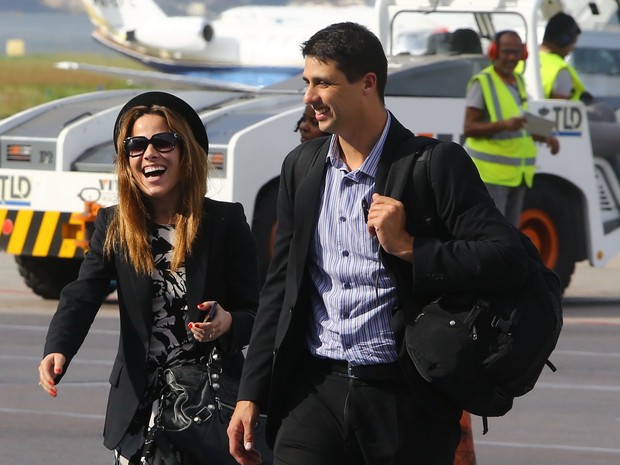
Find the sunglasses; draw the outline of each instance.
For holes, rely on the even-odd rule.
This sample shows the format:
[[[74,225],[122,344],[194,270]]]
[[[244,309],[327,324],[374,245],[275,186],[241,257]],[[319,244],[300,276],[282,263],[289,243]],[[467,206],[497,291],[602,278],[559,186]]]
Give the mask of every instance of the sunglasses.
[[[149,139],[143,136],[128,137],[124,141],[124,147],[126,152],[129,157],[138,157],[144,154],[149,144],[151,144],[159,153],[166,153],[172,151],[175,147],[178,140],[178,133],[164,132],[166,133],[159,133],[154,135]]]

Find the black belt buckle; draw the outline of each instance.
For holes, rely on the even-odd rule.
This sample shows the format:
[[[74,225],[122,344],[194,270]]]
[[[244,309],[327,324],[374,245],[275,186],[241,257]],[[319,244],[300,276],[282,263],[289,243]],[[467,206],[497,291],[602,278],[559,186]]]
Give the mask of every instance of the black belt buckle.
[[[353,379],[359,379],[359,377],[355,375],[354,370],[356,369],[349,363],[347,363],[347,377]]]

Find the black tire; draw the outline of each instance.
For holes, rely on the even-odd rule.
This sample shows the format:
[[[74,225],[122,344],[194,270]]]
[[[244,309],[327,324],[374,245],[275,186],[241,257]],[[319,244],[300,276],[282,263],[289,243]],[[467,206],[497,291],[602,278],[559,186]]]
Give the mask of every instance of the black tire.
[[[77,279],[80,266],[82,262],[82,258],[37,257],[29,256],[16,256],[15,260],[18,266],[18,271],[23,278],[27,286],[37,295],[45,299],[55,300],[59,299],[61,290],[69,283]]]
[[[564,289],[569,286],[572,275],[575,269],[575,263],[581,259],[583,249],[581,232],[583,228],[583,222],[578,215],[579,207],[579,202],[567,187],[543,179],[535,181],[533,189],[528,190],[525,200],[520,222],[520,228],[532,241],[539,251],[545,265],[555,271],[560,278]]]
[[[258,193],[255,205],[252,222],[252,231],[257,241],[260,282],[261,286],[264,283],[272,256],[273,242],[277,218],[277,199],[279,184],[279,178],[275,178],[262,187]]]

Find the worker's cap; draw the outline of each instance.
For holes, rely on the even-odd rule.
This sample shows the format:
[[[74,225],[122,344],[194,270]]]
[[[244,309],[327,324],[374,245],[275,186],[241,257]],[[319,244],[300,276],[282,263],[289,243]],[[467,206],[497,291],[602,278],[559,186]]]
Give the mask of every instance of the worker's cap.
[[[120,130],[119,124],[123,115],[132,108],[139,106],[143,106],[150,107],[154,105],[162,106],[174,111],[184,118],[190,126],[195,138],[201,147],[208,153],[209,146],[207,133],[204,125],[199,116],[196,112],[188,103],[176,96],[165,92],[157,91],[150,91],[138,95],[127,102],[120,111],[116,119],[114,126],[113,140],[115,149],[118,153],[117,140]]]

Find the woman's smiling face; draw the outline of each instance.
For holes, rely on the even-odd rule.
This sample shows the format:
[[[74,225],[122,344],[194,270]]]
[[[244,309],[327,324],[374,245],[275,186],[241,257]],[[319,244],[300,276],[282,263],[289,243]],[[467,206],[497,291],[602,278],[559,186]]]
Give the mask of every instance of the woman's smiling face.
[[[159,152],[150,142],[142,155],[129,158],[130,167],[133,176],[142,192],[153,200],[157,199],[168,205],[177,205],[180,193],[180,150],[178,140],[173,150],[165,152]],[[141,136],[149,139],[156,134],[172,132],[163,116],[152,114],[146,114],[136,119],[131,133],[131,137]]]

